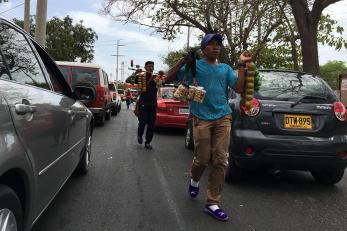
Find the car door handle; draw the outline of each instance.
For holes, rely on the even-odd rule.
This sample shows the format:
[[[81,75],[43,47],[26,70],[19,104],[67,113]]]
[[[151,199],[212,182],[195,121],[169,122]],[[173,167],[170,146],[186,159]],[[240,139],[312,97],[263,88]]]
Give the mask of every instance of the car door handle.
[[[19,115],[25,115],[27,113],[32,113],[36,112],[36,106],[29,105],[23,104],[15,104],[15,112]]]
[[[68,115],[71,116],[75,115],[75,112],[73,110],[69,109],[67,112]]]

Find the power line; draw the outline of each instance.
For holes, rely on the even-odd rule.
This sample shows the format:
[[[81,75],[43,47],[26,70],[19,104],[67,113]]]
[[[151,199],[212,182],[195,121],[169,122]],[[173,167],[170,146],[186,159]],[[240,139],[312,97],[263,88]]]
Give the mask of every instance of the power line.
[[[5,13],[19,7],[25,4],[26,3],[22,3],[18,5],[17,5],[14,7],[0,13],[1,14]]]

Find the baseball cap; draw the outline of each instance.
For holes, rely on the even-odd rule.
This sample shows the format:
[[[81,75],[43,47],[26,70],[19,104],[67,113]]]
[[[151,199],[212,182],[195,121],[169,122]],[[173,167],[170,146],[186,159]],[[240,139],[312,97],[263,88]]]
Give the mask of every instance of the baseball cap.
[[[214,39],[221,43],[222,45],[223,38],[220,34],[216,33],[209,33],[211,34],[206,34],[203,38],[201,42],[201,49],[203,49]]]

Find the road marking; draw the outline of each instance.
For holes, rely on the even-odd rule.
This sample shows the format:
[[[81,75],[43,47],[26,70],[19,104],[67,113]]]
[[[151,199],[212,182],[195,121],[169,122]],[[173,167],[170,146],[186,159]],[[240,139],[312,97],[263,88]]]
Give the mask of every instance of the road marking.
[[[160,167],[158,162],[154,157],[153,159],[154,163],[157,174],[160,182],[163,187],[164,194],[168,202],[169,206],[171,210],[174,214],[176,219],[177,225],[178,223],[179,230],[183,231],[186,230],[185,227],[184,221],[183,221],[181,213],[179,211],[178,207],[177,207],[170,190],[170,188],[167,181],[164,176],[163,172]]]

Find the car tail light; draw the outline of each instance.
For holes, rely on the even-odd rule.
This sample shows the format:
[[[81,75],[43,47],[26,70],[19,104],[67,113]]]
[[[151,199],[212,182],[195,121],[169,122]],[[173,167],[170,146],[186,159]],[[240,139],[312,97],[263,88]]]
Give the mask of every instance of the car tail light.
[[[347,159],[347,152],[346,151],[342,151],[338,153],[339,157],[342,159]]]
[[[260,105],[259,101],[255,98],[253,98],[251,102],[252,106],[250,110],[247,110],[245,106],[241,105],[240,108],[241,106],[241,111],[246,115],[250,117],[254,117],[258,115],[260,111]]]
[[[254,155],[254,151],[253,147],[249,146],[245,148],[245,151],[244,151],[247,156],[253,156]]]
[[[334,109],[334,113],[336,117],[339,121],[345,121],[346,119],[346,109],[344,105],[340,102],[335,102],[333,105]]]
[[[113,100],[116,100],[117,96],[117,93],[114,92],[113,95]]]
[[[167,105],[163,102],[158,102],[158,108],[159,110],[163,110],[166,111],[167,109]]]
[[[104,101],[105,100],[103,88],[98,86],[97,89],[97,97],[98,101]]]

